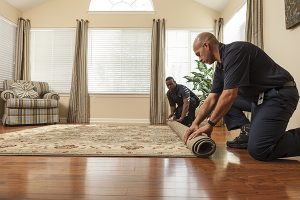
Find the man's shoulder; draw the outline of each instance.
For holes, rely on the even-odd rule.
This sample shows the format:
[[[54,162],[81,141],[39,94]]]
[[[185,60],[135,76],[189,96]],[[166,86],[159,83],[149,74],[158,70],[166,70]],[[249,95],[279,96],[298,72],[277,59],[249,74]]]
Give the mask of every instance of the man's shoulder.
[[[225,64],[226,64],[226,59],[227,61],[237,57],[237,56],[244,55],[252,54],[252,53],[257,51],[258,47],[248,42],[241,41],[238,41],[234,42],[227,44],[223,50],[222,57],[222,63]]]
[[[235,41],[228,44],[225,44],[226,47],[236,46],[251,45],[251,44],[254,45],[252,43],[244,41]]]
[[[181,84],[177,84],[177,87],[180,88],[188,88],[186,86]]]
[[[186,90],[190,91],[190,89],[186,86],[181,84],[177,84],[177,87],[179,91],[188,91]]]
[[[187,86],[183,85],[178,85],[177,88],[178,93],[184,96],[188,95],[192,92],[191,91]]]
[[[239,51],[245,49],[259,49],[259,47],[258,47],[253,44],[249,42],[243,41],[236,41],[225,45],[226,48],[225,48],[227,52],[229,52],[233,50],[237,50]]]
[[[171,91],[169,89],[166,94],[168,96],[172,95],[171,94]]]

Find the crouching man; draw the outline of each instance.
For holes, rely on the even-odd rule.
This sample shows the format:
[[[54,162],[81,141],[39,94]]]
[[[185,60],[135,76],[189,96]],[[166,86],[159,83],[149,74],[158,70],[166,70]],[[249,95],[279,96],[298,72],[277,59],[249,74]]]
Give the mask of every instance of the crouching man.
[[[169,120],[170,118],[187,126],[190,126],[195,118],[195,111],[196,109],[199,105],[200,101],[199,99],[190,89],[183,85],[179,84],[177,84],[173,77],[167,77],[166,80],[166,85],[168,89],[167,96],[169,103],[171,112],[169,116],[168,115]]]

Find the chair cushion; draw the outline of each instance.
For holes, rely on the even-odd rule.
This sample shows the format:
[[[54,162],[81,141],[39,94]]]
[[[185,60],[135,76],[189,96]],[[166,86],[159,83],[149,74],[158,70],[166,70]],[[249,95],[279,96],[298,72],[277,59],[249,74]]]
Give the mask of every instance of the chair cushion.
[[[6,107],[9,108],[53,108],[58,107],[58,101],[54,99],[27,99],[25,98],[21,99],[11,98],[13,99],[8,99],[6,103]]]
[[[38,93],[34,90],[34,86],[31,81],[28,81],[24,82],[16,82],[10,85],[12,91],[16,94],[18,98],[27,98],[34,99],[39,97]]]

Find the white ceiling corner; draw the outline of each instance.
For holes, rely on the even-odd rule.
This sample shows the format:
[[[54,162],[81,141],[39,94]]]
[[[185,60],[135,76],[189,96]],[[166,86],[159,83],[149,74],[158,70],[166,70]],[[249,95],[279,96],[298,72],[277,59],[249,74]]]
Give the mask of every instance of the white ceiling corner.
[[[229,0],[195,0],[195,1],[212,9],[220,12],[223,11],[227,4],[228,4]]]
[[[23,12],[28,10],[43,3],[48,0],[4,0],[8,3],[19,10]]]

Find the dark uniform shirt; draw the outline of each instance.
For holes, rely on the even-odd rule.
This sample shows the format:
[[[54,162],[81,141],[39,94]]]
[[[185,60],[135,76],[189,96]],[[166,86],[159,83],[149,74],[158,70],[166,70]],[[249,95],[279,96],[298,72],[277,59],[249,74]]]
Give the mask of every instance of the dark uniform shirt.
[[[227,45],[220,43],[219,47],[221,59],[221,63],[218,63],[215,70],[213,84],[211,92],[214,93],[219,93],[227,89],[235,88],[239,88],[239,94],[246,97],[256,97],[262,92],[267,90],[271,88],[283,86],[287,82],[294,80],[290,73],[284,69],[276,63],[262,50],[256,46],[248,42],[234,42]]]
[[[169,101],[170,106],[172,106],[176,107],[176,103],[179,107],[183,105],[183,99],[188,98],[190,99],[190,103],[195,104],[195,105],[200,101],[198,97],[188,88],[185,86],[180,84],[176,84],[176,88],[174,92],[173,93],[170,89],[167,93],[167,97]]]

